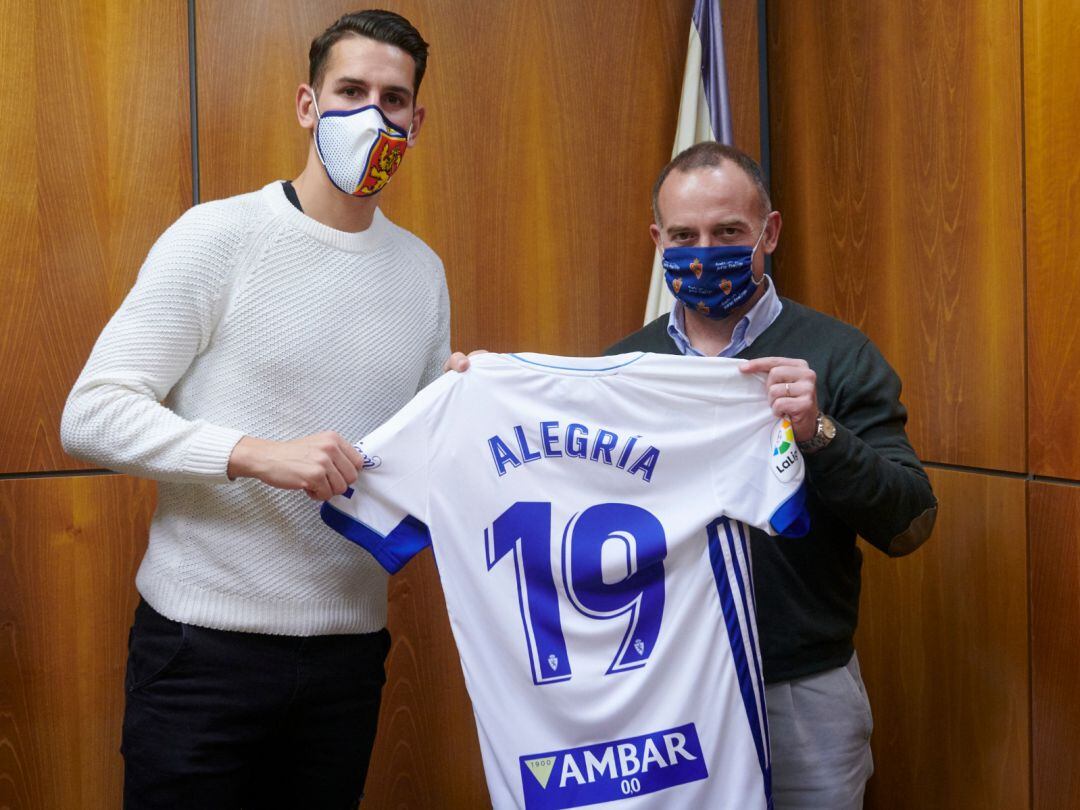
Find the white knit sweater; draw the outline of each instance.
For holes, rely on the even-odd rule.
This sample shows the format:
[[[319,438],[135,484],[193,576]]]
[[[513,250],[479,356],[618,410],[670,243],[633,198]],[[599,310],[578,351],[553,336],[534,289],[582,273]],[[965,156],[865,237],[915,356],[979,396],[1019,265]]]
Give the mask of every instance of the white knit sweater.
[[[277,490],[251,478],[230,482],[226,473],[230,451],[243,435],[282,441],[332,429],[354,442],[381,424],[438,374],[449,351],[449,305],[442,262],[423,242],[376,212],[372,225],[362,233],[344,233],[320,224],[292,207],[277,181],[259,191],[193,207],[162,235],[151,251],[129,295],[103,331],[66,404],[60,433],[67,452],[109,468],[161,481],[147,552],[135,580],[140,593],[155,609],[174,620],[220,629],[303,636],[379,630],[386,622],[386,573],[366,551],[344,540],[321,522],[318,507],[302,492]]]

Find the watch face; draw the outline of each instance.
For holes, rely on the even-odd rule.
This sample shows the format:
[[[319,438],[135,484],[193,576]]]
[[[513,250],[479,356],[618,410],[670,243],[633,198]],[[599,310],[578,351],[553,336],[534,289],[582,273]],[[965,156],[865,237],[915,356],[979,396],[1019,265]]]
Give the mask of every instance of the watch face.
[[[803,442],[798,443],[800,450],[807,453],[813,453],[827,446],[836,435],[836,426],[828,416],[821,414],[817,417],[815,433],[811,438]]]
[[[822,415],[820,423],[819,435],[830,442],[835,437],[836,433],[836,427],[832,420],[827,416]]]

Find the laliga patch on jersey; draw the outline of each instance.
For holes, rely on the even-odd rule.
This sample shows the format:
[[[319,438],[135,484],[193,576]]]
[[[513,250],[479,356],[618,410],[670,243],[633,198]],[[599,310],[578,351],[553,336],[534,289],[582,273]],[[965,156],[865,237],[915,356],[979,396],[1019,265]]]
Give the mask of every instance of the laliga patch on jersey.
[[[777,424],[773,432],[772,447],[772,468],[774,473],[782,483],[787,483],[794,479],[802,468],[802,459],[797,447],[792,425],[788,418],[782,418]]]
[[[691,723],[676,728],[570,749],[523,756],[519,758],[524,800],[526,810],[556,810],[619,800],[656,792],[682,784],[707,778],[708,774],[695,726]]]

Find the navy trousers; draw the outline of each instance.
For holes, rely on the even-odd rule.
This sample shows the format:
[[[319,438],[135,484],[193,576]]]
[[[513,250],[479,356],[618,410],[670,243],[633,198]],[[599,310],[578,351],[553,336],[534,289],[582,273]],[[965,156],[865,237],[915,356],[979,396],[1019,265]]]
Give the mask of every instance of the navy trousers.
[[[130,633],[122,749],[125,762],[124,802],[128,810],[159,808],[199,808],[203,810],[250,808],[356,809],[361,797],[376,729],[389,637],[387,630],[366,634],[307,637],[276,636],[213,630],[171,621],[141,601]]]

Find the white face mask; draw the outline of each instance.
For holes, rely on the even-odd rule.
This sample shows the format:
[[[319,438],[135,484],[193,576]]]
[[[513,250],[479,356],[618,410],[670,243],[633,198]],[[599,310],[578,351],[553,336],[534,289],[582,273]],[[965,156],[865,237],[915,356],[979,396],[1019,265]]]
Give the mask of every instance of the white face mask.
[[[316,146],[319,157],[332,183],[345,194],[361,197],[373,196],[383,189],[399,166],[406,150],[409,134],[389,121],[378,106],[370,105],[352,110],[331,110],[321,114],[313,95],[313,101],[318,118],[316,133]]]

